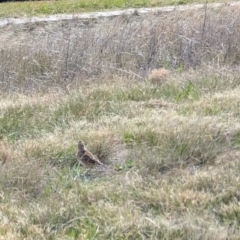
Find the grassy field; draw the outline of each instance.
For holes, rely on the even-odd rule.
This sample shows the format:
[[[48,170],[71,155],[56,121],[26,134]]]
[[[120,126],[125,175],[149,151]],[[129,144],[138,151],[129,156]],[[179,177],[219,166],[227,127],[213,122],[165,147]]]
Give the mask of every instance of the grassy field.
[[[240,99],[240,75],[230,69],[214,69],[210,68],[203,71],[191,71],[180,74],[169,73],[166,79],[158,82],[148,79],[141,82],[124,78],[106,79],[101,82],[82,82],[66,91],[51,91],[30,96],[19,94],[8,95],[1,99],[0,131],[1,135],[0,150],[0,158],[6,162],[1,168],[0,216],[1,220],[0,236],[4,239],[158,239],[220,239],[237,239],[240,235],[239,223],[240,215],[239,201],[240,139],[239,113]],[[78,139],[83,139],[89,149],[109,167],[105,172],[94,170],[87,172],[78,165],[75,157]]]
[[[226,8],[219,10],[177,13],[173,15],[163,14],[156,16],[121,16],[108,21],[71,23],[64,22],[41,25],[28,24],[21,26],[8,26],[1,29],[0,72],[0,174],[0,239],[152,239],[240,239],[240,123],[240,75],[239,10]],[[80,166],[76,160],[77,144],[82,139],[89,150],[108,166],[106,170],[97,169],[87,170]]]
[[[90,11],[97,11],[101,10],[125,8],[134,7],[150,7],[172,5],[184,4],[199,3],[205,3],[205,0],[156,0],[66,0],[59,0],[55,1],[52,0],[48,1],[34,1],[3,3],[1,3],[0,8],[0,17],[34,16],[39,15],[46,14],[69,13],[74,13]],[[208,0],[208,3],[217,2],[221,2],[223,1]]]

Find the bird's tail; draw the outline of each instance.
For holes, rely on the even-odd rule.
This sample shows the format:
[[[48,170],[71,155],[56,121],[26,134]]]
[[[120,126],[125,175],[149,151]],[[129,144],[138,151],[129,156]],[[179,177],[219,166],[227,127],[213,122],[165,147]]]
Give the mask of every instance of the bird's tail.
[[[108,167],[104,164],[100,162],[99,163],[99,167],[102,169],[106,170],[107,168]]]

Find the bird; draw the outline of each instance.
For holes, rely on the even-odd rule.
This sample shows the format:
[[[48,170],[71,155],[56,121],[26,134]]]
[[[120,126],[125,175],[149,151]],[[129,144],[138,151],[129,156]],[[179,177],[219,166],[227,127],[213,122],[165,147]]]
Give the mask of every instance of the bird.
[[[77,158],[78,160],[83,166],[88,168],[92,168],[96,166],[101,166],[105,168],[107,167],[102,163],[101,164],[100,160],[89,151],[86,149],[82,141],[79,141],[78,143],[78,147]]]

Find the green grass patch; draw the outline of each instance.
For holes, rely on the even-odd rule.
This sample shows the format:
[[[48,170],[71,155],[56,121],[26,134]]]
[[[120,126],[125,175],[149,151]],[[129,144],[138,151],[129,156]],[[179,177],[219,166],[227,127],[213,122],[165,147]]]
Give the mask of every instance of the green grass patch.
[[[131,157],[135,163],[141,166],[144,166],[150,169],[158,169],[160,172],[174,168],[187,166],[189,164],[199,165],[206,164],[207,162],[211,162],[220,154],[230,147],[224,135],[217,131],[213,131],[205,127],[197,126],[196,122],[192,133],[193,125],[187,126],[177,127],[171,130],[159,131],[153,128],[144,128],[144,127],[124,133],[124,138],[127,143],[135,143],[140,144],[138,152],[135,151]]]
[[[44,122],[42,113],[44,112],[44,108],[33,106],[25,106],[23,107],[19,106],[17,107],[13,107],[6,109],[3,113],[2,111],[2,115],[0,119],[0,133],[2,137],[6,137],[10,140],[16,140],[20,138],[32,137],[36,136],[39,132],[44,131],[49,131],[54,128],[52,127],[50,122],[43,124]]]

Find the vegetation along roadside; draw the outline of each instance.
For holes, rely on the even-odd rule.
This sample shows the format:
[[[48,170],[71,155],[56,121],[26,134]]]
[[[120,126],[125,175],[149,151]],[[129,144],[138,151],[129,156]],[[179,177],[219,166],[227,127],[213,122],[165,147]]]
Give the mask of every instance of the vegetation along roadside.
[[[0,239],[238,239],[240,235],[240,176],[240,124],[240,73],[239,65],[240,57],[240,30],[239,7],[226,5],[215,9],[206,8],[167,13],[121,15],[116,17],[95,19],[76,19],[69,21],[27,23],[20,25],[10,24],[0,28]],[[80,148],[77,143],[82,140],[91,157],[96,156],[105,168],[87,169],[79,165],[76,155]],[[16,3],[3,3],[10,8]]]

